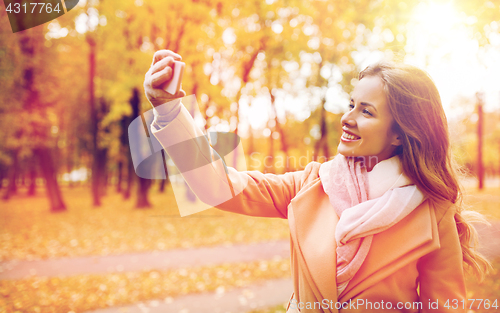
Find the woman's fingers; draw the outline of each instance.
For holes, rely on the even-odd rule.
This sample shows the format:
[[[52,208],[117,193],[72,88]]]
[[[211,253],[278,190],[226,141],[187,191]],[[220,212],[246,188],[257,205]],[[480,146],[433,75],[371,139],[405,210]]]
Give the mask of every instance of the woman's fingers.
[[[154,74],[162,70],[167,67],[172,67],[170,66],[174,63],[174,59],[172,57],[168,56],[169,57],[164,58],[156,63],[151,67],[151,73]]]
[[[186,94],[182,89],[174,95],[172,95],[162,89],[165,83],[172,79],[173,73],[172,64],[173,66],[174,61],[181,61],[181,56],[169,50],[160,50],[155,53],[151,67],[145,75],[144,86],[146,96],[153,106],[158,106],[176,98],[184,97]]]
[[[164,83],[171,79],[172,75],[172,69],[170,66],[166,66],[166,67],[155,73],[152,73],[151,78],[151,85],[153,88],[157,88],[163,84]]]
[[[155,53],[153,59],[152,66],[159,61],[160,61],[165,58],[170,57],[171,57],[175,60],[178,61],[182,60],[182,57],[180,55],[173,52],[169,50],[160,50],[156,52]]]
[[[184,90],[180,89],[174,96],[174,98],[181,98],[186,96],[186,92]]]

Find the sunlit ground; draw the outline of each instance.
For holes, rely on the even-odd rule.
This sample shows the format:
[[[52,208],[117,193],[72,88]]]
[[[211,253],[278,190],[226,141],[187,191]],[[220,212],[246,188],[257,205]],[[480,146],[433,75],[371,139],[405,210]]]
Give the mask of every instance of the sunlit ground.
[[[69,256],[120,254],[132,252],[148,251],[218,245],[230,243],[247,243],[288,238],[287,222],[281,219],[259,218],[248,217],[212,209],[187,217],[181,218],[171,189],[167,188],[164,194],[151,191],[150,199],[153,205],[151,209],[142,210],[134,209],[135,199],[125,200],[111,189],[108,196],[103,197],[103,206],[97,208],[93,208],[89,188],[77,187],[72,189],[64,187],[63,196],[67,202],[68,212],[50,214],[47,200],[41,190],[35,198],[20,196],[13,197],[10,201],[1,203],[0,218],[0,260],[17,259],[40,259]]]
[[[150,271],[119,273],[100,275],[80,275],[68,277],[57,277],[51,278],[35,277],[27,279],[13,281],[9,280],[0,281],[0,308],[5,312],[81,312],[101,308],[131,304],[151,300],[150,305],[154,307],[161,302],[170,303],[173,297],[194,293],[213,292],[222,293],[232,288],[241,287],[264,280],[290,277],[290,261],[286,259],[276,259],[240,264],[227,264],[166,271]]]
[[[39,259],[76,256],[116,254],[142,251],[165,250],[182,247],[194,247],[238,243],[245,243],[289,238],[287,223],[283,220],[264,218],[254,218],[210,210],[191,217],[179,218],[171,188],[163,194],[151,191],[152,209],[138,210],[133,208],[134,200],[125,201],[111,189],[100,208],[92,208],[88,188],[79,187],[72,189],[64,187],[64,196],[68,203],[69,212],[54,214],[49,213],[47,201],[41,192],[34,198],[17,196],[3,203],[0,212],[0,240],[2,259]],[[82,275],[59,278],[46,278],[34,277],[29,279],[10,281],[0,281],[0,308],[4,307],[6,312],[16,311],[29,312],[76,312],[105,307],[130,304],[142,301],[167,301],[171,298],[183,294],[234,288],[244,286],[267,279],[290,277],[289,259],[277,259],[250,263],[189,268],[187,272],[182,270],[133,272],[98,275]],[[466,199],[470,206],[499,221],[500,188],[492,188],[479,192],[471,188]],[[492,276],[480,285],[470,276],[468,288],[470,298],[500,298],[500,282]],[[261,312],[285,312],[281,306]],[[496,262],[495,267],[499,267],[500,263]]]
[[[68,212],[49,214],[49,205],[41,189],[34,198],[23,197],[24,190],[7,202],[0,202],[0,261],[44,259],[96,255],[109,255],[239,243],[259,242],[269,240],[287,240],[289,236],[286,220],[253,218],[211,210],[180,219],[172,192],[169,188],[164,194],[151,191],[152,208],[147,210],[134,209],[135,199],[125,201],[110,188],[101,208],[92,208],[89,187],[64,188],[63,194],[68,206]],[[250,284],[259,280],[290,276],[288,260],[274,260],[242,264],[224,265],[169,271],[152,271],[98,275],[82,275],[63,278],[34,278],[12,281],[0,281],[0,312],[73,312],[150,300],[168,299],[182,294],[217,290]],[[447,115],[450,119],[468,117],[471,123],[475,123],[473,112],[457,103],[457,97],[463,96],[474,102],[476,92],[485,92],[485,113],[498,109],[500,90],[498,74],[500,70],[500,39],[498,22],[493,21],[484,27],[484,33],[490,44],[480,45],[471,27],[478,23],[477,18],[459,13],[451,1],[420,1],[406,27],[407,33],[404,62],[421,67],[428,71],[436,83]],[[465,202],[469,208],[483,213],[489,221],[500,221],[500,187],[488,187],[481,192],[471,185],[467,191]],[[253,97],[247,105],[244,98],[240,99],[242,122],[248,114],[249,123],[259,128],[265,128],[269,119],[268,111],[270,98],[266,94],[265,98]],[[481,284],[468,276],[468,298],[500,300],[500,282],[497,275],[489,277]],[[299,117],[311,115],[308,99],[290,99],[278,96],[276,100],[276,111],[281,116],[285,109]],[[359,69],[386,56],[386,52],[370,46],[356,63]],[[329,88],[333,93],[324,106],[330,109],[332,101],[342,106],[343,111],[347,105],[340,100],[347,95],[338,88]],[[387,45],[401,45],[405,38],[382,32],[380,38],[372,38],[374,42],[385,41]],[[87,23],[81,19],[76,21],[76,31],[84,34]],[[281,306],[262,312],[285,312]],[[493,312],[497,309],[475,310],[473,306],[469,312]],[[267,127],[263,133],[270,137],[272,131]],[[500,268],[500,260],[495,260],[494,267]],[[492,129],[486,129],[485,134],[491,134]]]
[[[19,259],[42,259],[69,256],[103,255],[217,245],[231,243],[246,243],[289,238],[287,222],[281,219],[249,217],[212,209],[187,217],[180,218],[172,190],[167,187],[165,193],[149,192],[153,208],[144,210],[134,209],[135,199],[125,200],[110,187],[109,194],[103,198],[103,206],[94,209],[88,187],[64,188],[63,192],[69,211],[56,214],[49,213],[49,205],[41,189],[35,198],[22,197],[23,190],[9,201],[1,203],[0,218],[0,260]],[[480,192],[475,188],[468,188],[464,201],[468,208],[484,214],[488,220],[500,220],[500,188],[488,188]]]
[[[167,188],[163,195],[152,191],[150,199],[153,204],[152,209],[140,210],[134,209],[135,198],[126,201],[112,190],[103,199],[103,207],[93,208],[88,187],[78,187],[71,189],[64,186],[63,193],[68,206],[68,212],[50,214],[47,200],[40,189],[36,198],[23,197],[24,190],[7,202],[1,202],[0,219],[0,248],[2,260],[21,259],[40,259],[144,252],[193,247],[257,242],[289,238],[286,220],[247,217],[213,210],[208,210],[191,217],[180,218],[171,189]],[[289,259],[275,259],[242,264],[223,265],[189,268],[189,276],[185,270],[131,272],[100,275],[83,275],[51,278],[35,277],[29,279],[0,281],[0,312],[78,312],[111,306],[131,304],[147,300],[169,301],[173,297],[193,292],[216,291],[221,292],[225,289],[243,286],[262,280],[289,276]]]

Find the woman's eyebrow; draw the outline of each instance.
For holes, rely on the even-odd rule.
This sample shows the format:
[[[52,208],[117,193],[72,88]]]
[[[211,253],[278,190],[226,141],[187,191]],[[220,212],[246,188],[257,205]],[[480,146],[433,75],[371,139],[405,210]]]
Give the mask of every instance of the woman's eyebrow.
[[[377,113],[377,110],[375,106],[373,104],[365,102],[361,102],[360,104],[365,106],[369,106],[372,107]]]
[[[360,104],[364,106],[368,106],[372,107],[375,111],[375,112],[379,113],[378,112],[376,108],[373,104],[366,102],[361,102]],[[354,100],[351,96],[350,101],[353,102],[354,102]]]

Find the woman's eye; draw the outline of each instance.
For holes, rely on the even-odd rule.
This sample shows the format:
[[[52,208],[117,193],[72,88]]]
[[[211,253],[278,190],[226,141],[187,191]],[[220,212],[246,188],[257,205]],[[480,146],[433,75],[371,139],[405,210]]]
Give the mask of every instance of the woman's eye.
[[[354,108],[354,104],[352,103],[350,103],[348,107],[350,108],[348,109],[353,109]]]
[[[371,116],[373,116],[373,115],[369,110],[365,109],[364,108],[363,113],[367,114]]]

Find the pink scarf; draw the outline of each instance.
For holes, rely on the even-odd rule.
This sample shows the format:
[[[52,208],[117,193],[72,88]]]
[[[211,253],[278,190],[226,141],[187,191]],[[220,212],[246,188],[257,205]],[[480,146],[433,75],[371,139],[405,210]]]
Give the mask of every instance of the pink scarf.
[[[397,156],[379,163],[374,168],[369,174],[361,162],[355,162],[355,158],[347,158],[339,154],[332,160],[322,164],[319,171],[320,178],[325,192],[329,197],[330,202],[339,217],[335,235],[337,244],[337,280],[338,296],[344,291],[350,281],[362,265],[369,251],[374,234],[378,233],[394,225],[406,216],[424,200],[424,196],[410,181],[401,171],[399,160]],[[369,185],[373,188],[375,192],[369,192]],[[376,197],[372,200],[369,196]]]

